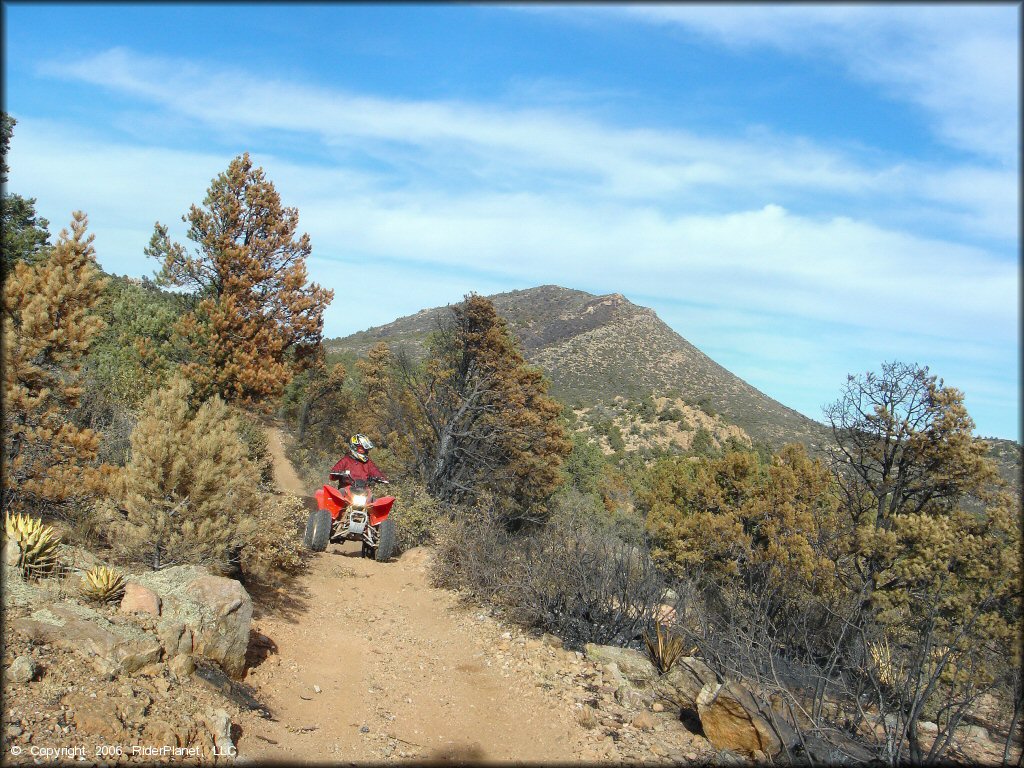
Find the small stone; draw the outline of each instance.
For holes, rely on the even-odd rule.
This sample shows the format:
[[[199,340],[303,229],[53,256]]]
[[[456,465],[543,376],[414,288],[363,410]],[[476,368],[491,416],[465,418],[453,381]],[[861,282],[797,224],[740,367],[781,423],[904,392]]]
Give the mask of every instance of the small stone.
[[[654,729],[657,724],[657,721],[652,714],[646,711],[641,711],[632,719],[631,724],[639,730],[648,731]]]
[[[195,664],[194,657],[190,654],[180,654],[172,657],[168,663],[168,668],[175,677],[180,680],[188,678],[195,671]],[[163,678],[157,678],[159,681]]]
[[[563,647],[563,643],[562,639],[550,633],[544,633],[541,637],[541,642],[548,647],[557,648],[561,649]]]
[[[652,704],[652,711],[657,712],[663,712],[665,708],[661,702],[656,702]]]
[[[313,689],[315,693],[319,694],[323,691],[322,690],[319,685],[315,685],[314,684]]]
[[[234,746],[231,736],[231,720],[226,710],[222,709],[217,709],[207,713],[206,722],[214,738],[214,742],[220,754],[229,754],[234,751]]]
[[[359,728],[359,732],[362,733],[368,733],[370,730],[369,726],[364,724]]]
[[[11,738],[15,738],[19,736],[24,732],[20,725],[12,724],[7,728],[7,733]]]
[[[35,678],[37,671],[36,665],[29,656],[21,655],[16,658],[8,669],[7,678],[12,682],[22,684],[30,682]]]

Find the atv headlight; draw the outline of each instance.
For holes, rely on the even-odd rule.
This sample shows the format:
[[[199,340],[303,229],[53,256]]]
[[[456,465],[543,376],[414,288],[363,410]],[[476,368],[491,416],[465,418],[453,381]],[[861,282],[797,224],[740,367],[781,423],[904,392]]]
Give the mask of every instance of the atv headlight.
[[[353,494],[352,499],[352,505],[356,507],[364,507],[367,502],[367,494]]]

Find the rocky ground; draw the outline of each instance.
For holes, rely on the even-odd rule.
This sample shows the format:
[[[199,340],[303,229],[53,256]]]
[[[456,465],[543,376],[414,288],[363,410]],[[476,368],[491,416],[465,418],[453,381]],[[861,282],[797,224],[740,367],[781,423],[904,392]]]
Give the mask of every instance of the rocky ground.
[[[16,619],[28,617],[28,609],[5,602],[3,669],[4,677],[3,750],[5,764],[24,764],[78,761],[94,763],[214,762],[228,758],[216,755],[218,742],[227,749],[233,723],[239,719],[239,708],[187,664],[162,662],[145,665],[129,675],[102,669],[102,663],[91,663],[80,653],[55,643],[39,643],[14,630]],[[115,625],[134,624],[138,619],[111,608],[101,612]],[[55,603],[61,596],[53,590]]]

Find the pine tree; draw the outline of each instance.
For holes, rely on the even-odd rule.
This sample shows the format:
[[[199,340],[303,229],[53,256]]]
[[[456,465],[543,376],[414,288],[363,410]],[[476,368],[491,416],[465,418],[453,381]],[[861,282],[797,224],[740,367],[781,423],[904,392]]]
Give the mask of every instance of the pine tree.
[[[994,649],[1020,631],[1019,588],[1020,509],[999,488],[1001,482],[982,442],[972,436],[974,424],[963,403],[963,392],[947,386],[924,367],[894,362],[883,364],[881,372],[849,377],[841,398],[825,410],[836,442],[833,457],[849,566],[843,573],[851,593],[858,596],[858,611],[851,623],[865,634],[873,629],[894,655],[900,671],[895,693],[911,760],[921,762],[927,754],[918,726],[921,720],[942,714],[941,724],[952,731],[983,690],[996,681],[1007,662]]]
[[[261,168],[254,168],[247,153],[234,159],[225,172],[214,178],[201,207],[193,205],[183,220],[189,224],[188,236],[199,248],[194,255],[169,239],[167,228],[158,223],[146,254],[161,261],[160,281],[192,290],[199,305],[179,323],[178,332],[192,352],[184,370],[202,397],[218,394],[227,402],[266,408],[265,400],[279,396],[294,374],[315,360],[321,341],[324,311],[334,294],[314,283],[307,284],[306,260],[312,250],[306,233],[296,238],[298,210],[282,206],[280,196]]]
[[[546,394],[548,385],[539,371],[527,365],[506,324],[489,300],[472,294],[453,308],[449,320],[432,336],[428,357],[422,364],[387,356],[386,349],[378,348],[361,369],[371,405],[381,419],[381,434],[401,435],[403,453],[413,462],[416,473],[435,497],[445,500],[471,500],[488,491],[512,521],[538,517],[544,513],[544,502],[561,482],[560,459],[572,450],[560,420],[561,406]]]
[[[144,563],[155,569],[188,562],[225,567],[228,552],[246,541],[254,511],[260,502],[258,466],[250,460],[236,420],[218,395],[203,403],[195,412],[190,406],[192,388],[188,381],[177,375],[163,388],[155,391],[145,400],[131,438],[131,457],[121,476],[115,500],[119,513],[111,513],[112,544],[125,560]]]
[[[0,275],[6,278],[18,261],[35,263],[45,255],[49,239],[48,220],[38,216],[35,210],[35,199],[7,193],[9,167],[7,161],[15,120],[4,111],[0,116],[0,150],[2,154],[0,161],[0,187],[4,188],[0,196],[0,232],[2,236],[2,257],[0,261]]]
[[[97,454],[98,438],[92,430],[79,428],[68,417],[81,400],[81,361],[105,323],[95,312],[105,282],[95,261],[92,235],[87,235],[87,216],[75,211],[70,234],[64,229],[47,259],[35,265],[18,261],[4,285],[3,303],[4,421],[4,505],[57,507],[95,490],[99,471],[91,465]]]

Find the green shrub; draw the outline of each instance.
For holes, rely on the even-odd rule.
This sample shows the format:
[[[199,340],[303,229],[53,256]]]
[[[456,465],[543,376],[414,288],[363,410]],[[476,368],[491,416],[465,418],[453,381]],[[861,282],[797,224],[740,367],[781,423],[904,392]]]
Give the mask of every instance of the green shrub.
[[[393,495],[397,498],[390,515],[396,520],[397,542],[399,551],[406,551],[415,547],[433,543],[435,532],[441,519],[447,517],[441,509],[442,504],[431,497],[423,486],[411,481],[391,483],[387,491],[388,495]]]

